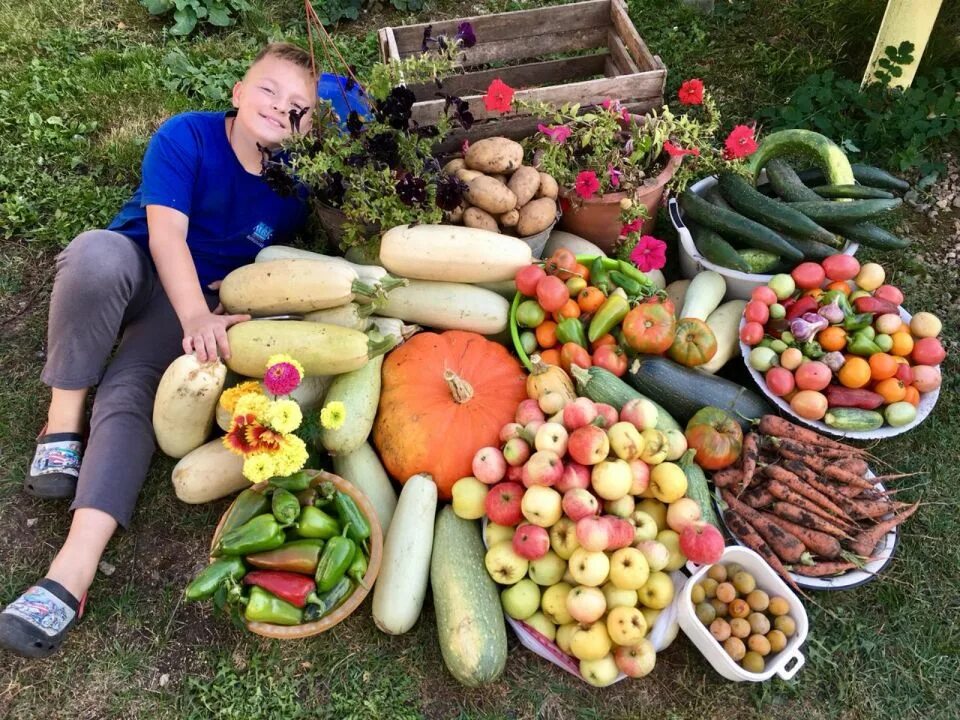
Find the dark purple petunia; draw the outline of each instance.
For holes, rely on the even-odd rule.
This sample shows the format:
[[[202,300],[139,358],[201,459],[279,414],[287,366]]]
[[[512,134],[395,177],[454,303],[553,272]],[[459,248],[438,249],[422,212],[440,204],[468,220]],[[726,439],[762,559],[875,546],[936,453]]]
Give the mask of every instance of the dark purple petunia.
[[[432,23],[424,29],[421,48],[422,52],[426,53],[429,49],[429,43],[433,40],[432,35]]]
[[[397,130],[407,129],[412,112],[412,106],[416,100],[414,93],[408,88],[404,86],[395,86],[382,102],[378,103],[375,112],[379,120],[388,124]]]
[[[472,25],[468,22],[461,22],[458,26],[457,32],[455,38],[464,48],[472,48],[476,43],[476,37]]]
[[[436,204],[440,208],[447,211],[454,211],[461,203],[468,185],[454,175],[445,175],[438,179],[436,187]]]
[[[424,205],[427,199],[427,186],[425,180],[410,173],[404,173],[395,186],[395,190],[400,200],[405,204],[410,206],[417,205]]]
[[[358,112],[354,110],[351,110],[348,115],[346,127],[352,138],[353,137],[358,137],[363,130],[363,121]]]
[[[397,139],[393,133],[388,132],[384,132],[373,135],[367,138],[367,147],[370,154],[375,161],[386,165],[392,168],[396,166],[399,159]]]

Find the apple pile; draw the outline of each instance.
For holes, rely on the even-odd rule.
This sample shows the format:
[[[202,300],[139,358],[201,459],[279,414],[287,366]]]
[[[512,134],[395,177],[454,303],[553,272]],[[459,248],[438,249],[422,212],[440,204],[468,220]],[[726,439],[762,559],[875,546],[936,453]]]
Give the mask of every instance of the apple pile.
[[[582,677],[591,684],[605,687],[623,673],[631,677],[643,677],[655,667],[655,649],[646,636],[659,614],[673,600],[674,586],[668,572],[679,569],[687,560],[681,549],[681,531],[701,518],[698,503],[686,497],[687,478],[680,466],[670,460],[681,456],[686,448],[672,446],[665,434],[656,428],[658,409],[646,399],[630,400],[619,413],[614,407],[570,394],[557,410],[555,391],[520,402],[514,421],[501,429],[501,446],[480,448],[473,461],[473,476],[460,479],[452,488],[454,511],[461,517],[475,519],[487,516],[485,565],[491,577],[503,587],[501,602],[508,616],[523,622],[578,660]],[[548,418],[543,411],[547,405],[554,414]]]

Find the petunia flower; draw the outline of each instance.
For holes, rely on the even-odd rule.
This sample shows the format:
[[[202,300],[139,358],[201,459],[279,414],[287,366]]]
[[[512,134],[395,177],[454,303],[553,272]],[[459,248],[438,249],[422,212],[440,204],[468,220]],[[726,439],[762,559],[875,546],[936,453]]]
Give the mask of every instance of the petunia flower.
[[[730,133],[724,141],[725,149],[725,158],[729,160],[734,159],[740,159],[748,156],[757,150],[757,144],[754,134],[754,128],[746,125],[737,125]]]
[[[467,189],[467,184],[455,176],[451,175],[442,175],[436,182],[436,205],[440,208],[449,212],[454,210],[460,205],[463,200],[463,196]]]
[[[579,197],[586,200],[592,198],[600,188],[600,183],[594,171],[586,170],[579,173],[575,181],[575,191]]]
[[[539,123],[537,127],[540,132],[549,137],[551,141],[557,144],[564,144],[573,132],[567,125],[549,126]]]
[[[674,157],[688,155],[699,156],[701,151],[697,148],[684,149],[675,145],[668,140],[664,142],[663,148],[670,156]]]
[[[505,113],[509,111],[511,108],[515,90],[496,77],[489,85],[486,93],[483,97],[484,103],[487,111]]]
[[[465,21],[460,23],[459,23],[455,38],[464,48],[472,48],[476,43],[476,38],[474,30],[471,23]]]
[[[652,236],[644,235],[640,240],[630,254],[630,261],[634,263],[641,271],[646,272],[664,267],[666,263],[666,244],[662,241]]]
[[[620,237],[626,237],[633,233],[640,232],[642,225],[642,220],[638,218],[622,226],[620,232]]]
[[[405,204],[409,206],[418,205],[423,205],[427,200],[427,187],[424,179],[408,172],[403,174],[395,185],[395,191],[399,199]]]
[[[607,170],[608,176],[609,181],[611,186],[615,188],[619,187],[620,183],[620,179],[623,173],[615,168],[614,168],[612,164],[608,164]]]
[[[699,105],[703,103],[704,88],[702,80],[698,79],[691,79],[683,82],[678,92],[678,98],[681,104],[686,105]]]
[[[342,426],[346,419],[346,409],[344,403],[340,401],[331,401],[321,410],[320,419],[322,427],[329,430],[337,430]]]

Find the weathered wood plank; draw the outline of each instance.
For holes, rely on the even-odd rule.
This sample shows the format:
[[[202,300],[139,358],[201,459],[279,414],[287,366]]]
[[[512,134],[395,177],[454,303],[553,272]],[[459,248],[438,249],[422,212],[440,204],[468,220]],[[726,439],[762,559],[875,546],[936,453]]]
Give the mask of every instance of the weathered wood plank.
[[[609,55],[605,63],[604,73],[605,77],[615,77],[624,73],[623,69],[615,62],[612,56]]]
[[[501,40],[477,45],[464,52],[463,65],[467,67],[477,66],[493,62],[536,58],[551,54],[606,47],[607,28],[598,26],[548,34],[531,35],[521,41],[517,39]],[[420,54],[419,47],[413,52],[400,51],[401,58]]]
[[[611,21],[617,33],[641,70],[651,70],[658,69],[658,66],[649,50],[632,23],[622,0],[611,0]]]
[[[611,29],[608,33],[608,46],[612,57],[621,70],[621,74],[635,74],[641,72],[637,64],[627,50],[623,42],[617,34]]]

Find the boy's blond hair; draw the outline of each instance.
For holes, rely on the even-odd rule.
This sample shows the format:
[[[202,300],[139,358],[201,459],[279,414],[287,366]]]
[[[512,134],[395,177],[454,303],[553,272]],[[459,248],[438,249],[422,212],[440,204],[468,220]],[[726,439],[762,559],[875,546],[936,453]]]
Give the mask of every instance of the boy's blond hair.
[[[264,58],[269,56],[278,58],[294,64],[305,69],[313,74],[314,72],[310,54],[302,48],[294,44],[285,42],[277,42],[275,43],[269,43],[260,50],[252,62],[250,66],[251,67]]]

